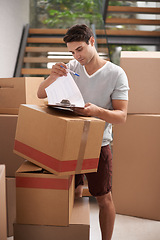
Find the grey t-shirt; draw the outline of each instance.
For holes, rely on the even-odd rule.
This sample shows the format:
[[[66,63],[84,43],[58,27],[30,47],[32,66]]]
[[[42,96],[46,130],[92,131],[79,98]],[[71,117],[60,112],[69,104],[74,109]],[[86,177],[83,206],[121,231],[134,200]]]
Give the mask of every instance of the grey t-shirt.
[[[67,64],[68,68],[72,70],[80,75],[79,77],[72,74],[72,76],[80,90],[85,102],[86,103],[90,102],[100,107],[111,110],[113,109],[112,104],[112,99],[123,100],[128,100],[128,91],[129,89],[127,76],[122,68],[108,61],[107,61],[105,65],[93,74],[89,76],[84,67],[78,61],[74,60],[72,60]],[[103,138],[102,146],[108,145],[112,140],[112,124],[106,122],[105,127]]]

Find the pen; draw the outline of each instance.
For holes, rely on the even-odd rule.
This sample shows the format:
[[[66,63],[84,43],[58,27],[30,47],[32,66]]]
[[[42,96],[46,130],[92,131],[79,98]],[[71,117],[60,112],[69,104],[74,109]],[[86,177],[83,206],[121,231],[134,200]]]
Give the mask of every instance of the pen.
[[[72,73],[77,76],[81,76],[77,73],[76,73],[73,71],[69,69],[65,69],[68,71]],[[64,66],[60,65],[60,67],[65,68]]]

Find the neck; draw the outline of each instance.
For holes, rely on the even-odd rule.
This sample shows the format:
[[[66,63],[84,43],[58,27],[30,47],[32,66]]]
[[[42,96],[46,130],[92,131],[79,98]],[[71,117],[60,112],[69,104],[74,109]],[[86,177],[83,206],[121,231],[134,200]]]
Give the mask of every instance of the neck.
[[[106,61],[107,60],[105,60],[100,57],[99,56],[97,52],[96,53],[89,63],[85,65],[85,68],[88,74],[91,75],[94,73],[99,69],[105,65]]]

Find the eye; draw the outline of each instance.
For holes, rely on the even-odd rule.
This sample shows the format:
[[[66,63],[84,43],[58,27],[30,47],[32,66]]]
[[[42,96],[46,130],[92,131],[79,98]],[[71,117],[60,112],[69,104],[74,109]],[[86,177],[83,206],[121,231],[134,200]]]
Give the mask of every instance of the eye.
[[[83,48],[80,48],[76,50],[80,52],[81,51],[82,51]]]

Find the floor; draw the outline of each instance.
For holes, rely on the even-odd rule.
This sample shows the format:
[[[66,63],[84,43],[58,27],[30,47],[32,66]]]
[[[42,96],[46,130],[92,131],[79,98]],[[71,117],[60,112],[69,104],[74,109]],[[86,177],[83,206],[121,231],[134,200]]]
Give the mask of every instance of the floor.
[[[133,217],[121,215],[119,215],[117,213],[116,217],[114,230],[112,240],[160,240],[160,221],[156,221],[144,219]],[[101,238],[100,230],[99,225],[98,212],[99,212],[97,203],[96,202],[95,198],[91,197],[90,198],[90,224],[91,222],[90,240],[100,240]],[[13,240],[13,237],[9,237],[11,238],[7,238],[7,240]]]
[[[116,217],[114,230],[112,240],[160,240],[160,221],[156,221],[139,218],[132,217],[128,216],[120,215],[117,214]],[[101,238],[98,216],[98,207],[95,199],[94,198],[90,198],[90,203],[91,215],[90,222],[91,220],[91,225],[90,240],[100,240]]]

